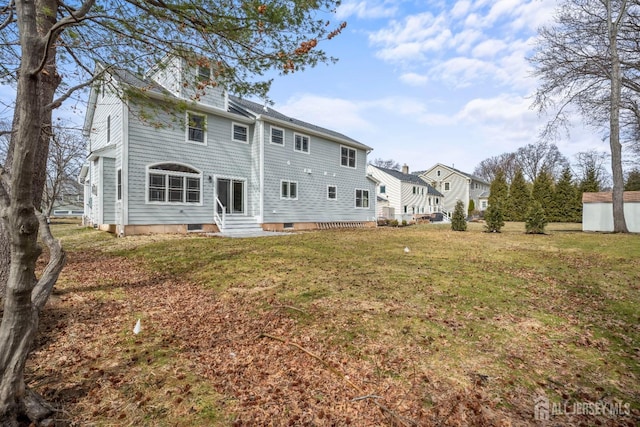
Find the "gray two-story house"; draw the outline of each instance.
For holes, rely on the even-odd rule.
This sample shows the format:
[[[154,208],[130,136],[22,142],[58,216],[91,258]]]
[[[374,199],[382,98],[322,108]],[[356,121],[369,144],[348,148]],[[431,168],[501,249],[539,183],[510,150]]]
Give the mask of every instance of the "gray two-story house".
[[[461,200],[464,204],[465,213],[467,211],[471,200],[473,200],[476,210],[484,211],[488,207],[488,203],[490,184],[481,178],[446,165],[438,163],[425,171],[416,172],[422,179],[429,183],[444,195],[443,211],[449,215],[453,213],[457,201]]]
[[[342,134],[286,116],[266,106],[230,95],[222,87],[187,84],[211,77],[211,70],[188,64],[178,57],[167,57],[164,63],[142,76],[112,69],[107,70],[101,82],[92,87],[85,122],[84,130],[88,143],[88,159],[79,179],[85,186],[85,223],[123,235],[162,232],[212,231],[230,232],[247,228],[273,231],[324,228],[333,224],[357,227],[375,225],[375,182],[366,172],[367,156],[371,148]]]

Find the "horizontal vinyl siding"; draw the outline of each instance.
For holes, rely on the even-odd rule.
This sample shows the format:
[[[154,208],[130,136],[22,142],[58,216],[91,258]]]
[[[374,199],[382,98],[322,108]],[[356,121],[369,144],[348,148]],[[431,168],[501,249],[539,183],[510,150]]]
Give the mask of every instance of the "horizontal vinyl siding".
[[[397,215],[401,214],[402,210],[401,205],[401,182],[396,178],[374,167],[367,168],[371,175],[381,183],[376,187],[379,195],[380,186],[384,185],[386,187],[384,197],[388,198],[388,205],[390,208],[394,208],[396,216]],[[377,212],[381,213],[380,208]]]
[[[270,223],[303,222],[362,221],[375,219],[375,184],[366,177],[366,153],[362,150],[356,150],[356,169],[341,167],[341,144],[318,137],[309,135],[310,147],[309,154],[294,151],[294,130],[285,129],[285,145],[270,144],[270,126],[265,124],[265,149],[264,222]],[[298,182],[298,200],[281,199],[281,180]],[[369,209],[355,208],[355,189],[369,190]],[[337,200],[327,200],[327,188],[330,184],[337,187]],[[307,173],[304,169],[310,169],[312,173]]]
[[[135,114],[130,114],[131,120],[129,126],[129,179],[128,183],[129,197],[128,223],[132,225],[145,224],[170,224],[213,223],[214,201],[214,187],[215,179],[209,182],[208,177],[224,177],[245,178],[250,188],[251,153],[252,143],[231,142],[231,123],[229,119],[208,115],[207,120],[207,145],[189,143],[185,141],[184,113],[179,113],[172,117],[167,112],[158,111],[158,115],[168,126],[157,128],[146,125],[135,119]],[[172,162],[185,164],[202,172],[202,205],[181,204],[177,205],[146,204],[146,167],[153,164]],[[253,136],[253,131],[250,126],[249,142]],[[248,196],[247,204],[252,204],[252,197]]]
[[[90,131],[89,140],[89,148],[91,152],[95,151],[110,145],[121,143],[121,135],[120,131],[122,123],[122,102],[109,88],[109,86],[105,86],[106,88],[104,99],[101,93],[98,93],[97,103]],[[107,123],[110,115],[110,140],[107,142]]]
[[[115,159],[111,158],[103,158],[102,164],[103,172],[103,193],[102,197],[103,219],[103,224],[115,224],[116,216],[116,209],[115,205],[116,199],[116,176]]]

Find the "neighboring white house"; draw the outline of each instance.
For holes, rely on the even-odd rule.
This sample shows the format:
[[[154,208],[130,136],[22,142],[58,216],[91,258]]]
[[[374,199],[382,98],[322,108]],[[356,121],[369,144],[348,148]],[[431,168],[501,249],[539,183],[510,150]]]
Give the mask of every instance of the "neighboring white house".
[[[449,215],[453,213],[457,201],[460,200],[464,203],[465,212],[467,212],[470,200],[474,200],[475,209],[482,211],[488,207],[488,203],[490,184],[481,178],[461,171],[452,167],[438,163],[425,171],[416,172],[420,177],[444,195],[443,210]]]
[[[245,228],[270,230],[322,228],[337,222],[342,226],[375,226],[375,181],[366,175],[367,155],[371,148],[342,134],[288,117],[262,105],[230,95],[220,87],[209,87],[197,94],[193,84],[212,73],[206,68],[189,66],[185,61],[174,57],[167,57],[163,64],[142,76],[112,69],[102,81],[91,88],[84,129],[88,144],[88,160],[79,177],[85,186],[85,221],[91,225],[123,235],[160,232],[223,231]],[[133,91],[139,93],[124,100],[121,93]]]
[[[380,182],[377,188],[378,209],[377,213],[378,217],[383,218],[411,221],[417,217],[440,212],[443,195],[418,176],[410,173],[407,165],[403,166],[402,171],[378,167],[373,165],[368,165],[367,169],[369,174]]]
[[[583,214],[582,227],[583,231],[613,232],[613,217],[612,192],[596,192],[594,193],[583,193],[582,199],[583,205]],[[628,191],[623,193],[623,202],[625,221],[630,232],[640,232],[640,191]]]

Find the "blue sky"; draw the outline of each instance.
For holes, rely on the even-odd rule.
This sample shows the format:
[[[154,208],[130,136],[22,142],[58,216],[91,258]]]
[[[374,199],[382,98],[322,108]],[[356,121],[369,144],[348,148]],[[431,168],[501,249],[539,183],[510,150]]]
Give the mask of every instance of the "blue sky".
[[[270,96],[276,109],[288,115],[339,131],[374,148],[369,158],[392,159],[415,170],[425,169],[438,162],[471,172],[481,160],[537,141],[539,130],[546,120],[530,108],[537,85],[526,58],[532,54],[533,43],[539,26],[551,22],[557,2],[549,0],[462,0],[458,1],[420,0],[344,0],[337,12],[337,19],[347,21],[348,25],[341,35],[320,45],[327,53],[340,59],[336,65],[324,65],[275,79]],[[608,152],[608,142],[595,132],[586,128],[577,120],[568,138],[555,142],[572,163],[575,153],[592,149]]]
[[[275,108],[285,114],[341,132],[374,148],[369,158],[393,159],[401,164],[407,163],[412,171],[425,169],[439,162],[470,172],[484,159],[536,142],[540,128],[547,121],[530,108],[537,85],[526,57],[531,55],[538,27],[551,21],[557,2],[550,0],[344,0],[334,16],[326,15],[321,18],[348,22],[347,28],[337,38],[319,44],[330,56],[339,58],[338,64],[322,65],[275,79],[270,96]],[[555,143],[573,163],[575,153],[593,149],[608,152],[608,141],[577,120],[568,137]],[[84,118],[84,104],[68,102],[59,115],[81,124]],[[13,90],[5,86],[0,88],[0,118],[7,118],[11,111],[2,104],[13,98]]]

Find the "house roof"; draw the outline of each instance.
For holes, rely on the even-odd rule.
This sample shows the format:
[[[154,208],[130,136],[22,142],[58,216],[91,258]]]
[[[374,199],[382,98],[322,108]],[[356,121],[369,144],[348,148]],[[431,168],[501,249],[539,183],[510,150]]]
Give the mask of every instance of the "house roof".
[[[585,192],[582,196],[582,203],[612,203],[612,192]],[[632,202],[640,202],[640,191],[624,191],[623,194],[623,202],[627,203]]]
[[[324,135],[330,138],[370,152],[372,148],[338,132],[296,119],[285,115],[273,109],[252,101],[247,100],[233,95],[229,95],[229,102],[228,112],[246,117],[253,116],[254,119],[272,120],[305,129],[311,132]],[[115,80],[135,88],[142,89],[147,93],[151,95],[158,95],[166,97],[167,99],[176,98],[175,95],[151,79],[146,76],[137,75],[128,70],[113,67],[106,69],[108,73],[113,76]],[[94,113],[91,107],[95,105],[97,91],[93,88],[90,103],[90,114]],[[98,64],[98,68],[104,69],[104,66]],[[85,129],[88,125],[88,121],[85,121]]]
[[[406,174],[398,170],[379,167],[374,165],[369,165],[380,170],[381,171],[386,173],[403,182],[424,186],[428,188],[428,193],[435,196],[444,197],[443,195],[423,179],[416,175],[412,174]]]
[[[438,163],[431,168],[424,171],[414,172],[421,175],[431,171],[437,167],[445,168],[455,172],[469,179],[488,185],[491,185],[486,180],[476,175],[470,174],[450,166],[445,165],[440,163]]]
[[[229,100],[236,105],[245,109],[252,113],[258,118],[268,121],[275,121],[292,125],[335,138],[368,151],[373,149],[372,148],[338,132],[303,121],[287,116],[270,107],[229,94]]]

